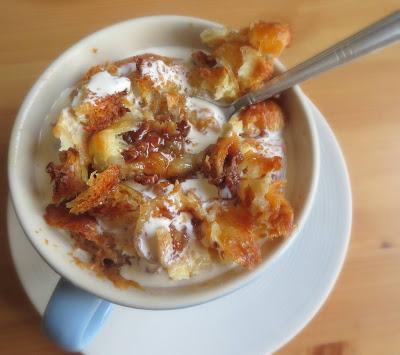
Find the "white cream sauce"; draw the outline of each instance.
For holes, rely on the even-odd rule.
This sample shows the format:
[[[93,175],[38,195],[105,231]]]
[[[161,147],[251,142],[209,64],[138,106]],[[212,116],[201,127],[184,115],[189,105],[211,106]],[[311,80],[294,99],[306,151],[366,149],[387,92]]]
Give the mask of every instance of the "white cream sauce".
[[[101,71],[91,77],[87,85],[87,89],[92,93],[98,98],[104,97],[125,91],[129,92],[131,87],[131,83],[129,78],[122,76],[120,77],[112,75],[106,71]]]
[[[215,143],[220,135],[222,131],[222,127],[225,122],[225,118],[222,112],[219,108],[204,100],[189,97],[186,101],[186,107],[188,111],[195,111],[198,118],[214,117],[219,125],[219,129],[215,130],[216,129],[209,128],[204,132],[200,132],[194,125],[190,124],[191,128],[187,137],[190,142],[185,146],[186,150],[190,153],[197,153],[202,151],[210,145]]]

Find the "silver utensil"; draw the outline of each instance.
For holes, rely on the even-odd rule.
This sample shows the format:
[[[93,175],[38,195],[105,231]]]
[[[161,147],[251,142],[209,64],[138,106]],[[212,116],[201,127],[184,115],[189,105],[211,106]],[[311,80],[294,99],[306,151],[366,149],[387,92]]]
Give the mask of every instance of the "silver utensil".
[[[230,104],[225,104],[205,99],[216,106],[227,119],[243,107],[263,101],[276,95],[291,87],[328,70],[349,62],[354,59],[395,42],[400,40],[400,10],[367,27],[359,32],[338,43],[289,70],[278,75],[269,81],[261,88],[245,95]]]

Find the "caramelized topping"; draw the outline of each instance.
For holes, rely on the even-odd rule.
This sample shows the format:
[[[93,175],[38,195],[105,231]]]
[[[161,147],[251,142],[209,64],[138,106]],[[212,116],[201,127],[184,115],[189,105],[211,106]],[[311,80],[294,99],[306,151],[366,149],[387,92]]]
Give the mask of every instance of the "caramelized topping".
[[[205,157],[203,164],[203,171],[204,175],[210,178],[210,182],[221,188],[227,186],[233,195],[236,195],[238,185],[240,177],[238,168],[238,164],[243,160],[243,156],[240,150],[238,136],[232,136],[230,137],[223,137],[219,138],[216,144],[210,147]]]
[[[142,123],[137,130],[127,132],[122,135],[123,140],[128,144],[128,148],[123,151],[122,155],[126,163],[131,164],[135,171],[133,175],[135,181],[144,184],[153,184],[157,182],[160,177],[169,177],[168,172],[168,168],[171,163],[180,159],[184,156],[185,142],[190,130],[190,126],[186,120],[182,120],[177,123],[170,120],[154,121],[156,120],[148,121]]]
[[[175,157],[180,156],[183,152],[185,140],[190,131],[190,127],[187,121],[183,120],[177,123],[170,121],[165,120],[161,121],[151,121],[143,122],[136,131],[131,131],[127,132],[122,135],[124,141],[130,145],[128,149],[123,152],[123,155],[126,162],[130,163],[140,159],[148,158],[151,153],[161,152]]]
[[[134,180],[139,183],[145,185],[152,185],[156,184],[159,180],[159,176],[156,174],[148,175],[144,173],[138,173],[134,176]]]

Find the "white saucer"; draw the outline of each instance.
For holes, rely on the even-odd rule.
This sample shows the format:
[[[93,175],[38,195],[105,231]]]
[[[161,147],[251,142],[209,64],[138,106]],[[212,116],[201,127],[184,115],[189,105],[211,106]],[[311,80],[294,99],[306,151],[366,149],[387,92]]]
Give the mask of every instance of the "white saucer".
[[[175,355],[179,354],[204,355],[266,354],[275,351],[291,339],[307,324],[320,308],[332,289],[343,263],[350,237],[352,210],[350,185],[347,170],[341,151],[333,134],[320,112],[312,105],[320,140],[321,158],[321,170],[317,193],[313,208],[301,234],[295,239],[290,249],[259,278],[246,287],[224,297],[205,304],[189,308],[170,311],[157,311],[139,310],[116,306],[105,326],[86,350],[84,354],[150,354]],[[15,266],[23,287],[38,312],[42,314],[59,277],[41,258],[33,248],[21,229],[10,201],[8,207],[8,229],[11,251]]]

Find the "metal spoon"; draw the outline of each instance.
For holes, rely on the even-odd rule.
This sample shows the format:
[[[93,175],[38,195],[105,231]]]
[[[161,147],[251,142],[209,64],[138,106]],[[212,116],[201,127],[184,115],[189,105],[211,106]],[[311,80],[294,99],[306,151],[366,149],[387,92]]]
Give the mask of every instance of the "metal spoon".
[[[274,96],[291,87],[328,70],[351,61],[356,58],[400,40],[400,10],[396,12],[367,27],[361,31],[336,44],[322,52],[289,70],[280,74],[269,81],[261,88],[245,95],[230,104],[226,104],[199,97],[199,99],[208,101],[216,106],[227,119],[242,108],[265,100]]]

